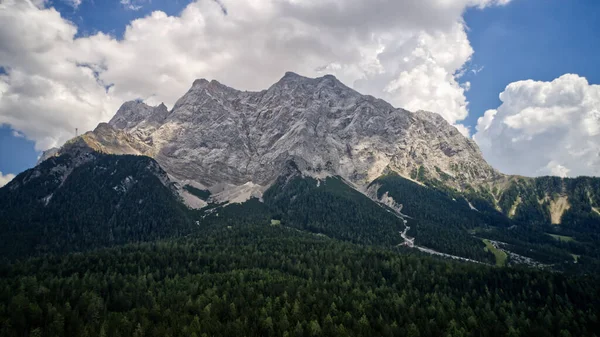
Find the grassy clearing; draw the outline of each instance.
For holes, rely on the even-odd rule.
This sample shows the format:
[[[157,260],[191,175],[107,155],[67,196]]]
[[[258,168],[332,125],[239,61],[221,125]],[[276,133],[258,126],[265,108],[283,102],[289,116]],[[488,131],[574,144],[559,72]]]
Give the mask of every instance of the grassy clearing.
[[[555,239],[559,241],[570,242],[576,242],[576,240],[572,237],[568,236],[565,236],[553,234],[546,233]]]
[[[486,239],[482,239],[486,246],[484,250],[492,252],[495,256],[496,260],[496,265],[499,266],[504,266],[506,265],[507,255],[505,252],[494,247],[490,241]]]
[[[580,255],[575,254],[571,254],[573,258],[575,263],[577,263],[580,256]]]

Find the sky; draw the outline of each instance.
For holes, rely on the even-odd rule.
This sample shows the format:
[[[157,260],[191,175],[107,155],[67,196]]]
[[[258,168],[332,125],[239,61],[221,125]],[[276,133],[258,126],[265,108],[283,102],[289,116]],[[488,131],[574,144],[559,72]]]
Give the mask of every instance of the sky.
[[[123,102],[139,98],[154,106],[163,102],[169,107],[188,90],[195,78],[214,79],[241,90],[264,90],[290,70],[313,78],[330,72],[353,89],[387,100],[398,108],[435,111],[478,144],[486,160],[504,173],[530,176],[551,175],[567,176],[600,175],[600,71],[596,57],[600,52],[600,2],[593,0],[381,0],[325,1],[293,0],[1,0],[0,5],[0,186],[22,171],[35,165],[41,151],[61,145],[73,136],[77,127],[82,133],[111,118]]]

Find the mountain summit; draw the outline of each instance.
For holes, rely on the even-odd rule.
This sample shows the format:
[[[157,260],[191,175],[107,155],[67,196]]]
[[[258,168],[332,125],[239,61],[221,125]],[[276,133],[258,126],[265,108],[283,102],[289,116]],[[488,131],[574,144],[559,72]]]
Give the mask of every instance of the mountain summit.
[[[359,187],[364,187],[388,170],[407,177],[419,175],[438,180],[459,189],[467,185],[479,184],[500,175],[485,162],[476,144],[464,136],[437,114],[423,111],[412,112],[394,107],[385,101],[361,94],[346,86],[331,75],[315,78],[308,78],[289,72],[267,90],[256,92],[240,91],[226,86],[216,81],[196,80],[186,94],[178,100],[170,112],[163,104],[153,108],[139,101],[125,102],[108,124],[82,136],[103,152],[147,155],[153,158],[176,180],[210,190],[224,201],[236,198],[238,190],[252,186],[250,195],[258,196],[275,181],[289,161],[293,161],[304,174],[318,177],[339,176]],[[58,154],[68,151],[68,143]],[[114,130],[105,130],[109,126]]]

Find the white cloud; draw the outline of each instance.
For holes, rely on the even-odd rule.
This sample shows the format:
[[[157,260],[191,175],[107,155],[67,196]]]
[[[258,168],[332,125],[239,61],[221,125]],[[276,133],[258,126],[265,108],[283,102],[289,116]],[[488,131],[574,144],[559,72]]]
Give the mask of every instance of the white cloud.
[[[566,177],[569,176],[570,169],[566,168],[565,166],[561,165],[554,161],[550,161],[544,168],[538,171],[539,175],[550,175],[562,177]]]
[[[465,91],[465,92],[470,90],[471,86],[471,82],[469,81],[467,81],[461,84],[461,85]]]
[[[585,78],[572,74],[566,74],[550,82],[545,82],[528,80],[511,83],[500,96],[502,103],[496,110],[489,110],[478,120],[477,131],[474,138],[480,146],[485,157],[491,164],[504,172],[531,176],[544,175],[574,176],[585,175],[600,176],[600,89],[600,85],[591,85]]]
[[[454,125],[468,115],[464,89],[456,80],[473,53],[461,15],[467,7],[506,4],[507,0],[429,0],[415,1],[383,0],[379,1],[363,0],[344,2],[337,0],[309,1],[298,0],[194,1],[177,16],[169,16],[159,11],[131,22],[121,40],[102,33],[76,39],[77,28],[52,8],[38,8],[27,0],[5,0],[0,3],[0,21],[12,28],[0,30],[0,63],[8,72],[0,77],[0,123],[6,123],[36,142],[36,148],[40,150],[60,144],[74,135],[74,129],[90,130],[99,122],[108,120],[124,100],[143,98],[150,104],[166,103],[169,107],[188,89],[195,78],[210,78],[240,89],[256,90],[267,88],[289,70],[313,77],[328,71],[360,91],[383,98],[400,107],[436,111]]]
[[[484,66],[476,66],[473,68],[469,70],[475,75],[484,70]]]
[[[497,113],[497,110],[492,109],[486,111],[483,116],[478,118],[476,129],[478,132],[487,130],[491,125],[494,118]]]
[[[13,179],[14,179],[15,175],[13,174],[8,174],[4,175],[0,170],[0,187],[2,187],[7,184]]]
[[[453,126],[464,136],[468,138],[470,138],[470,129],[469,127],[462,124],[454,124]]]
[[[136,11],[142,8],[142,7],[141,3],[144,1],[128,0],[120,0],[121,5],[123,5],[125,9]]]
[[[82,1],[83,0],[63,0],[63,2],[64,2],[72,7],[76,9],[78,8]],[[41,0],[36,0],[34,2],[38,2]],[[44,3],[48,1],[46,0],[44,0]]]

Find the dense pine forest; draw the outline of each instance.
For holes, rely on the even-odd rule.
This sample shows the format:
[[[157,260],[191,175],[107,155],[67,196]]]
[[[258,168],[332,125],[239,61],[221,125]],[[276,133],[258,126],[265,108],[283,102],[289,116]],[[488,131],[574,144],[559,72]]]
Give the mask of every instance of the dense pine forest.
[[[286,225],[356,243],[391,246],[404,242],[398,234],[404,227],[402,220],[390,210],[374,202],[363,194],[353,189],[338,177],[330,177],[320,180],[292,174],[291,176],[283,176],[270,188],[266,191],[263,197],[264,202],[274,217],[281,218]]]
[[[260,225],[208,226],[193,235],[178,239],[130,245],[67,255],[33,258],[3,265],[0,271],[0,336],[592,336],[600,330],[600,289],[597,278],[587,277],[572,278],[564,274],[528,269],[498,268],[444,260],[402,251],[351,244],[290,228],[265,224]]]
[[[153,159],[140,156],[118,156],[93,153],[83,157],[69,154],[49,159],[38,166],[20,174],[9,184],[0,190],[0,256],[9,258],[48,253],[79,251],[131,242],[145,241],[181,235],[189,232],[192,227],[187,208],[177,198],[172,189],[161,182],[161,176],[167,176]],[[69,169],[73,161],[86,161],[73,169]]]

